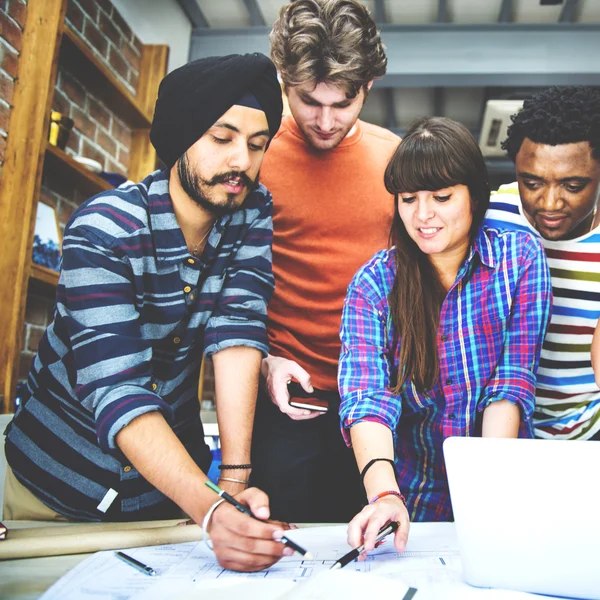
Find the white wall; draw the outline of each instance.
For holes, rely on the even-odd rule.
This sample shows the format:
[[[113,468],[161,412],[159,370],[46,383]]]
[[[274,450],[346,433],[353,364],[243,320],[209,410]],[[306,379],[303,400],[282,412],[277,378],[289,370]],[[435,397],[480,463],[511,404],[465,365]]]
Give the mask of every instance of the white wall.
[[[192,26],[190,22],[176,0],[111,0],[117,10],[144,44],[166,44],[170,47],[168,66],[168,72],[188,62]]]

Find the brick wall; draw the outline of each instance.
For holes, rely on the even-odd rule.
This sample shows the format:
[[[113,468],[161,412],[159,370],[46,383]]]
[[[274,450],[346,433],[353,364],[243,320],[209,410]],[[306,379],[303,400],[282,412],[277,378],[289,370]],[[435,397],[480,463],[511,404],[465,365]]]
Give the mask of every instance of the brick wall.
[[[84,87],[67,69],[59,67],[52,108],[73,119],[74,127],[70,134],[66,151],[72,155],[78,155],[100,161],[105,171],[127,174],[131,141],[131,128],[121,120],[102,102],[87,91]],[[69,0],[67,7],[67,23],[105,63],[133,94],[137,91],[142,43],[108,0]],[[31,282],[28,294],[19,375],[19,380],[23,381],[26,377],[44,331],[52,320],[55,299],[53,293],[42,288],[35,282]],[[88,198],[67,178],[57,176],[50,168],[43,171],[41,195],[45,202],[55,206],[62,230],[75,208]],[[0,10],[3,3],[8,5],[7,14],[3,22],[10,21],[12,25],[11,33],[18,25],[15,8],[12,19],[10,6],[21,0],[0,0]],[[2,57],[2,70],[6,71],[4,57],[10,67],[18,48],[10,48]],[[2,103],[0,99],[0,129],[2,126]],[[0,35],[6,30],[3,24]],[[0,79],[0,96],[3,90]]]
[[[138,82],[142,44],[109,0],[68,0],[66,21],[87,43],[92,50],[113,72],[131,92],[135,94]]]
[[[3,164],[7,138],[9,131],[9,124],[14,86],[14,82],[18,74],[18,65],[21,48],[22,36],[27,10],[26,0],[0,0],[0,179],[1,177],[1,165]]]

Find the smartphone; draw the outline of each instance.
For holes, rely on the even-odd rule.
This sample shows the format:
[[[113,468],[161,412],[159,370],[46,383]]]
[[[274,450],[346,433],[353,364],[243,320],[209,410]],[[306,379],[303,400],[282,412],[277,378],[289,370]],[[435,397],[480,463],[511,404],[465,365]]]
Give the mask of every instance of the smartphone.
[[[320,412],[324,413],[328,411],[329,404],[327,400],[320,391],[316,390],[312,393],[306,392],[299,383],[295,381],[291,381],[288,385],[288,391],[290,396],[289,405],[297,408]]]

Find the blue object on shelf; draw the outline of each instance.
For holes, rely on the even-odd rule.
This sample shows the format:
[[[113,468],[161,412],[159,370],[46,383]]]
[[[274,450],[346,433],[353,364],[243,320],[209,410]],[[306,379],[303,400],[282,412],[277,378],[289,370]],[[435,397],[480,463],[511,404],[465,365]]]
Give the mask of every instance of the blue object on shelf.
[[[123,175],[119,173],[107,172],[102,171],[98,175],[115,187],[117,187],[123,183],[127,181],[127,178]]]

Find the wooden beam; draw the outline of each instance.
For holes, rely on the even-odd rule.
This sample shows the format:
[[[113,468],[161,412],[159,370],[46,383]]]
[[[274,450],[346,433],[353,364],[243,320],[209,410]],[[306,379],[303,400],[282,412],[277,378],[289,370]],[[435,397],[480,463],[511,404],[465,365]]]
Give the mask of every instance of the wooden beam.
[[[502,2],[499,13],[498,18],[498,23],[511,23],[513,20],[513,0],[502,0]]]
[[[449,13],[448,9],[447,0],[438,0],[438,10],[436,22],[439,23],[445,23],[449,22]]]
[[[201,9],[195,0],[177,0],[188,19],[191,23],[193,28],[209,28],[210,25]]]
[[[375,0],[375,22],[379,24],[387,24],[387,15],[385,5],[385,0]]]
[[[257,0],[244,0],[245,7],[249,14],[250,18],[250,22],[251,26],[265,26],[266,22],[262,13],[258,5]]]
[[[15,87],[0,189],[0,238],[3,242],[3,250],[0,254],[0,272],[3,276],[0,292],[0,392],[3,398],[3,413],[11,410],[15,389],[21,350],[22,326],[25,311],[26,293],[31,262],[33,232],[47,138],[50,111],[57,74],[60,39],[66,8],[66,0],[29,0]]]
[[[566,0],[559,17],[559,22],[566,23],[572,23],[576,22],[578,13],[579,4],[579,0]]]

